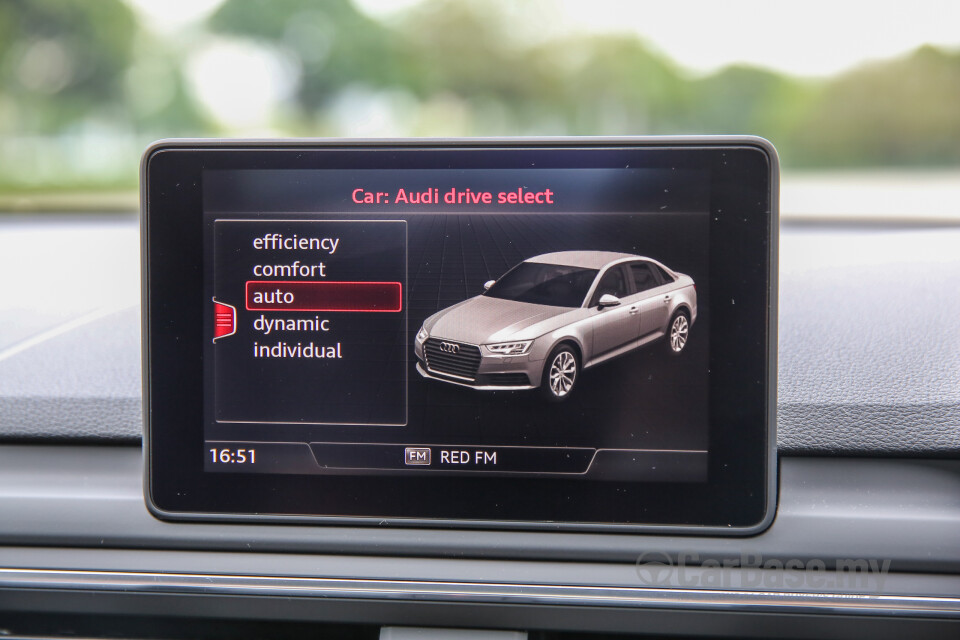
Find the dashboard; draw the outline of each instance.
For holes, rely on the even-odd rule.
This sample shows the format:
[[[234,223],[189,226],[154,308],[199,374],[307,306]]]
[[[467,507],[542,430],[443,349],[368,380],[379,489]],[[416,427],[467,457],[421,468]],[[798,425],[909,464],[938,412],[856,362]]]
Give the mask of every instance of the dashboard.
[[[140,405],[138,227],[134,216],[5,218],[0,223],[0,267],[4,274],[0,323],[0,629],[11,635],[131,637],[308,635],[322,631],[332,637],[377,637],[383,626],[517,630],[538,638],[610,634],[755,637],[957,637],[960,615],[960,364],[959,302],[950,293],[960,281],[960,227],[948,223],[922,224],[784,221],[781,231],[778,431],[779,505],[769,529],[752,537],[331,526],[161,522],[149,513],[143,501]]]

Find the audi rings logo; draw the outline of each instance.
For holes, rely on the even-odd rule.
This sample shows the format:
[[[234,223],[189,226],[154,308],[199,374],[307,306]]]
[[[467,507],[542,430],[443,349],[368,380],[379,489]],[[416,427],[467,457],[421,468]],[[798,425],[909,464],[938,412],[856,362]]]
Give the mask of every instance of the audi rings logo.
[[[449,342],[441,342],[439,348],[441,352],[452,354],[455,354],[459,353],[460,347],[458,344]]]

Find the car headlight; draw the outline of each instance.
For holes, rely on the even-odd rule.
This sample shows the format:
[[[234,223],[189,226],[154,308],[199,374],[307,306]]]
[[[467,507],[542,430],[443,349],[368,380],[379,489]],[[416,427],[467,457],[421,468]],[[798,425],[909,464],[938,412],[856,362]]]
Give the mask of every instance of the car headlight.
[[[422,325],[416,336],[417,342],[422,344],[429,336],[429,335],[425,328]]]
[[[485,345],[486,348],[493,353],[500,355],[520,355],[526,353],[533,341],[531,339],[526,341],[518,341],[490,344]]]

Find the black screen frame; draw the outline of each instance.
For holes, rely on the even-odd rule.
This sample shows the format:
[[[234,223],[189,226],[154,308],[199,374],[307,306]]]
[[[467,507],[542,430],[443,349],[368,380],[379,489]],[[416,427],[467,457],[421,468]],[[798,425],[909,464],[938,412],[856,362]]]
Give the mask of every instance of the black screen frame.
[[[752,137],[671,138],[348,141],[344,140],[254,141],[159,141],[145,152],[141,167],[141,222],[143,277],[143,345],[145,494],[149,509],[160,518],[292,521],[390,525],[754,534],[769,526],[775,510],[776,305],[779,171],[776,152],[767,141]],[[553,478],[445,477],[442,483],[433,478],[384,476],[311,476],[205,473],[198,451],[203,451],[202,290],[204,280],[201,173],[206,169],[441,168],[524,168],[622,166],[626,162],[633,167],[683,167],[710,170],[710,274],[714,300],[736,300],[736,305],[712,304],[710,403],[711,423],[739,426],[709,429],[709,481],[705,483],[638,483],[625,492],[620,484]],[[326,496],[337,496],[334,509]]]

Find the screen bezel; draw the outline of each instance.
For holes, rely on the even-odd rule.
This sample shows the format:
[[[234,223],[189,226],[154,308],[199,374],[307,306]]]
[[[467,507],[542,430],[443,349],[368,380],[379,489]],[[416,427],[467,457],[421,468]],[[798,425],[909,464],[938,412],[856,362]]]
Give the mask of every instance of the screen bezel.
[[[778,163],[774,147],[760,138],[546,139],[542,140],[258,141],[159,141],[145,152],[141,168],[143,289],[143,336],[145,491],[148,507],[158,517],[174,519],[227,519],[470,527],[604,530],[752,534],[772,522],[775,504],[776,268],[778,225]],[[710,480],[705,483],[637,483],[624,492],[622,484],[555,478],[445,477],[441,484],[435,478],[384,476],[311,476],[205,473],[198,451],[203,451],[202,290],[203,284],[202,173],[205,169],[440,168],[489,168],[622,166],[626,157],[631,166],[707,168],[711,173],[710,277],[714,300],[736,300],[736,309],[717,303],[711,304],[711,423],[742,423],[742,427],[709,429]],[[333,510],[326,495],[341,498]]]

